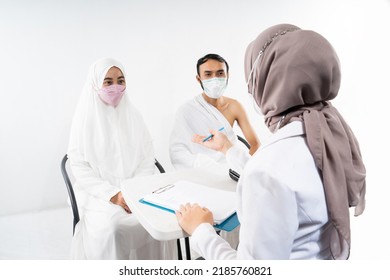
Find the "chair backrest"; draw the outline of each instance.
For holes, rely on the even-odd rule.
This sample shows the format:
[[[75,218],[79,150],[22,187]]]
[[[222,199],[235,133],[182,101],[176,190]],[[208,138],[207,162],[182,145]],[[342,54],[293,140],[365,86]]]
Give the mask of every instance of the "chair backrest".
[[[76,224],[78,223],[80,219],[79,214],[77,203],[72,184],[69,177],[66,166],[66,163],[68,159],[67,155],[66,153],[61,162],[61,169],[62,175],[64,179],[67,190],[70,200],[72,209],[73,217],[73,235],[74,233]],[[163,166],[159,163],[157,159],[155,159],[155,164],[158,169],[160,173],[165,173]]]
[[[76,198],[74,193],[72,184],[69,177],[66,167],[66,163],[68,158],[66,153],[61,162],[61,170],[65,183],[69,196],[72,208],[73,216],[73,235],[74,233],[76,224],[78,223],[80,219],[77,204]],[[187,236],[185,240],[186,244],[187,259],[191,259],[190,251],[189,246],[189,241]],[[160,173],[165,173],[165,171],[163,167],[156,158],[155,160],[155,164],[158,169]],[[182,260],[182,255],[180,241],[181,240],[177,239],[178,258]]]
[[[67,189],[71,204],[73,216],[73,235],[74,233],[76,224],[78,223],[80,219],[77,204],[76,198],[74,193],[72,184],[69,178],[68,171],[67,173],[66,164],[68,158],[66,153],[61,162],[61,170],[65,183]]]
[[[240,177],[240,174],[235,171],[231,169],[229,169],[229,174],[230,178],[234,180],[234,181],[238,181]],[[244,144],[249,150],[250,148],[250,144],[242,137],[238,135],[237,136],[238,140]]]
[[[155,164],[158,169],[160,173],[165,173],[165,170],[162,165],[161,165],[157,159],[155,159]]]
[[[237,136],[238,140],[242,142],[249,150],[250,148],[250,144],[242,137],[238,135]]]

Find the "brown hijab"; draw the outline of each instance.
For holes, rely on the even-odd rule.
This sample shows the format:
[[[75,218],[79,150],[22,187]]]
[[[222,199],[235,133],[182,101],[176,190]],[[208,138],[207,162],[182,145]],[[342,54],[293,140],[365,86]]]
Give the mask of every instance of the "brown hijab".
[[[316,32],[301,29],[293,25],[281,24],[269,28],[262,32],[247,48],[245,58],[245,73],[248,84],[248,88],[265,117],[265,122],[271,131],[294,120],[301,120],[304,124],[308,146],[322,177],[327,204],[329,218],[333,226],[333,230],[330,242],[330,249],[334,259],[348,259],[350,250],[350,230],[349,207],[355,207],[355,216],[359,215],[364,211],[365,203],[365,169],[357,141],[352,131],[337,110],[329,101],[337,96],[341,78],[339,60],[333,48],[328,41]]]

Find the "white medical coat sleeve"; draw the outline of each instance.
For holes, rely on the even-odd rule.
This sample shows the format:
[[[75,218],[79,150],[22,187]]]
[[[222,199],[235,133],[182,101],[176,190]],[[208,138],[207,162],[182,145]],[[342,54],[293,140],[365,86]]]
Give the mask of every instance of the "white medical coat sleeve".
[[[238,191],[240,202],[238,217],[241,225],[240,230],[240,242],[237,251],[230,247],[228,243],[215,233],[215,231],[211,225],[201,224],[194,232],[191,238],[191,244],[192,248],[206,259],[289,259],[295,234],[298,227],[298,216],[296,202],[294,193],[280,181],[268,175],[258,171],[246,174],[240,180],[241,185]]]
[[[209,260],[223,259],[225,260],[232,259],[236,259],[237,251],[231,248],[230,244],[216,233],[215,229],[208,223],[204,223],[199,225],[193,233],[190,239],[191,243],[191,248],[206,259]]]
[[[78,191],[85,192],[92,196],[108,201],[115,195],[120,192],[120,188],[115,186],[104,180],[93,170],[87,162],[72,162],[72,160],[70,164],[73,175],[77,178],[75,186],[75,190]]]
[[[278,178],[271,177],[268,173],[258,170],[256,166],[250,166],[249,170],[245,170],[243,175],[240,179],[240,184],[238,191],[240,197],[239,218],[241,224],[240,233],[240,242],[237,255],[238,259],[264,259],[268,260],[281,259],[289,259],[291,253],[295,235],[298,228],[298,212],[295,194],[290,188],[281,181],[283,177],[281,173]]]
[[[226,159],[228,164],[230,168],[241,174],[247,162],[250,158],[250,154],[241,149],[235,145],[234,144],[226,153]]]

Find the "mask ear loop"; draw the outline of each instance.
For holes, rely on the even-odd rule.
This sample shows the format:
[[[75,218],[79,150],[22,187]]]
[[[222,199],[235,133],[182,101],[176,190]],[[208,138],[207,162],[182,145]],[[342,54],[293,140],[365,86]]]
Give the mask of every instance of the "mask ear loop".
[[[275,129],[275,133],[278,129],[279,130],[281,124],[284,119],[285,119],[286,115],[283,115],[278,122],[276,128]]]
[[[282,31],[278,32],[273,36],[265,43],[263,47],[259,52],[259,53],[253,64],[253,66],[249,74],[247,85],[248,86],[253,74],[252,85],[252,89],[253,91],[255,80],[255,73],[257,64],[260,58],[265,51],[268,46],[278,37],[297,30],[301,30],[298,28],[292,28]],[[248,91],[249,93],[249,89],[248,87]],[[254,94],[252,93],[251,93],[252,95]]]
[[[250,71],[247,83],[246,83],[248,88],[248,92],[253,96],[253,91],[255,83],[255,79],[256,69],[257,64],[260,58],[263,53],[263,51],[261,50],[255,60],[252,67],[251,71]],[[249,88],[249,83],[252,79],[252,93],[250,93]],[[253,75],[253,79],[252,77]]]
[[[253,94],[255,85],[255,79],[257,64],[263,52],[261,51],[260,51],[254,62],[254,63],[250,72],[249,75],[247,83],[246,83],[248,88],[248,92],[252,98],[251,98],[256,112],[260,115],[262,115],[261,109],[258,106]],[[252,85],[251,83],[252,93],[250,92],[249,88],[249,84],[251,80],[252,78]],[[252,77],[253,75],[253,79]]]

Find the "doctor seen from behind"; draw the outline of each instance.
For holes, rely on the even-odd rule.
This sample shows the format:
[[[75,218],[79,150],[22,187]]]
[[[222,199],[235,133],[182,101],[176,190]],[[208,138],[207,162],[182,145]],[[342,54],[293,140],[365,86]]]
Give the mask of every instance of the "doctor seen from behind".
[[[365,169],[357,140],[349,126],[330,101],[338,95],[341,79],[340,64],[336,52],[330,43],[318,33],[288,24],[279,24],[267,29],[248,45],[245,56],[245,73],[248,89],[272,134],[252,157],[244,154],[233,146],[224,134],[213,130],[214,137],[203,143],[204,135],[194,136],[194,141],[209,148],[220,151],[226,155],[228,162],[240,162],[239,166],[244,166],[237,188],[238,204],[237,214],[241,225],[238,250],[233,249],[216,234],[212,224],[212,212],[197,205],[182,205],[176,214],[181,227],[191,235],[192,248],[206,259],[347,259],[350,253],[351,239],[349,207],[355,207],[355,216],[363,213],[365,205]]]

